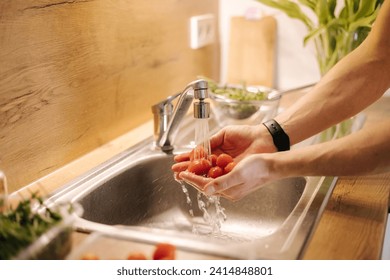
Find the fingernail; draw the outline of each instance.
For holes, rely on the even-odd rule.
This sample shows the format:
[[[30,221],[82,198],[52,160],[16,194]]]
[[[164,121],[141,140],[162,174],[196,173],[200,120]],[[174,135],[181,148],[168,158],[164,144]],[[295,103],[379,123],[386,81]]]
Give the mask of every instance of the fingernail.
[[[211,195],[215,193],[215,189],[213,185],[209,186],[205,189],[205,194],[207,195]]]

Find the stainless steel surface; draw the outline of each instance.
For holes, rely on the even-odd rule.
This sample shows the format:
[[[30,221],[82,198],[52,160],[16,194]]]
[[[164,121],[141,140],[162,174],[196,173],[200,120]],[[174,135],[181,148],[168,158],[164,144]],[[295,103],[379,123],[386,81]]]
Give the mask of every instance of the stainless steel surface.
[[[172,102],[180,95],[180,93],[172,96],[170,96],[166,99],[152,106],[152,111],[154,119],[154,139],[155,143],[159,143],[164,131],[166,131],[171,116],[173,111],[173,106]]]
[[[192,206],[187,203],[186,197],[179,183],[175,181],[170,168],[173,162],[173,156],[151,148],[152,138],[149,142],[145,142],[132,148],[63,187],[48,200],[54,203],[65,201],[77,201],[84,207],[84,214],[76,220],[76,226],[81,231],[95,231],[121,234],[132,240],[151,243],[160,242],[170,242],[186,250],[236,259],[299,259],[326,204],[336,180],[332,177],[305,177],[291,178],[279,181],[262,188],[245,198],[235,203],[221,199],[221,204],[228,219],[222,225],[219,233],[208,233],[209,225],[204,221],[197,205],[196,192],[192,187],[187,186]],[[186,142],[190,137],[182,136],[176,154],[188,149]],[[193,132],[194,119],[190,118],[180,133]],[[359,129],[364,118],[355,118],[353,129]],[[193,216],[189,213],[192,208]],[[194,227],[197,232],[193,232]]]
[[[201,119],[209,118],[210,116],[210,105],[208,102],[204,102],[203,100],[199,102],[194,102],[194,108],[193,106],[194,112],[194,118]]]
[[[208,118],[209,114],[209,110],[208,103],[204,102],[204,99],[208,98],[208,85],[207,81],[201,79],[189,83],[181,93],[177,95],[179,98],[172,114],[166,114],[166,110],[161,110],[161,107],[165,108],[175,98],[169,98],[151,107],[154,114],[154,120],[155,132],[159,133],[155,136],[156,142],[156,146],[160,148],[164,151],[171,152],[173,149],[173,144],[174,138],[181,123],[194,99],[196,99],[200,101],[197,107],[199,109],[194,111],[196,118]]]

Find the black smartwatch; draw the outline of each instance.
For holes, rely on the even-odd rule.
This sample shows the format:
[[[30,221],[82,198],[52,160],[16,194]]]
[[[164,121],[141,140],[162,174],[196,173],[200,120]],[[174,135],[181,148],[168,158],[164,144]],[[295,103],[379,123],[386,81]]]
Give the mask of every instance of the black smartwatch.
[[[271,135],[273,139],[274,144],[276,147],[278,151],[286,151],[290,150],[290,142],[289,137],[278,123],[273,119],[270,120],[263,123],[263,125],[267,128]]]

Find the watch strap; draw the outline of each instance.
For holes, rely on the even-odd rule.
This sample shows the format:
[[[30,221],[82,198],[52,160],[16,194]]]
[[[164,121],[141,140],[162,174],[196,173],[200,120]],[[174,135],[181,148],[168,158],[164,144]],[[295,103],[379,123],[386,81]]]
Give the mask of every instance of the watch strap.
[[[263,123],[263,124],[267,129],[270,133],[273,139],[274,144],[276,147],[278,151],[285,151],[290,150],[290,142],[289,137],[282,128],[278,122],[277,122],[273,119],[270,120]]]

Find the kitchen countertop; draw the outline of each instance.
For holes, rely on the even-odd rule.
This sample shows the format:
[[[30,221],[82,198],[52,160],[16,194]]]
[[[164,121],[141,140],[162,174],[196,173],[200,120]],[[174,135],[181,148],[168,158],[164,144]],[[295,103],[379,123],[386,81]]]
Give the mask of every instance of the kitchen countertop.
[[[357,259],[364,260],[381,258],[381,253],[390,203],[390,172],[378,175],[349,177],[340,177],[337,182],[327,205],[303,257],[305,259]],[[365,110],[364,111],[367,118],[364,127],[373,126],[378,122],[390,118],[390,97],[384,96]]]
[[[327,205],[310,239],[302,257],[304,259],[380,259],[387,219],[389,205],[390,183],[390,172],[382,175],[350,177],[340,177],[337,182]],[[119,137],[45,177],[27,186],[11,196],[11,198],[17,199],[19,193],[24,196],[31,191],[38,190],[47,195],[57,188],[131,146],[150,136],[153,130],[153,123],[149,121],[143,125]],[[380,119],[390,118],[390,97],[383,97],[364,111],[367,117],[365,126],[370,126]],[[282,97],[281,106],[287,106],[301,96],[302,92],[293,92]],[[85,234],[76,233],[74,240],[75,246],[85,238]]]

